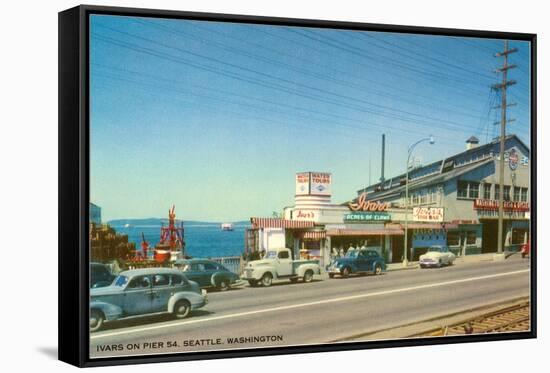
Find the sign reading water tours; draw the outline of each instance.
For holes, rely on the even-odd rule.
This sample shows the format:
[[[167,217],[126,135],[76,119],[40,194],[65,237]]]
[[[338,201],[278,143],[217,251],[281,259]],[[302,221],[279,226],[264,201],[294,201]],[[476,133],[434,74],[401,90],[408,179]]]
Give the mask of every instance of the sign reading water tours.
[[[331,196],[331,173],[310,172],[310,192],[312,195]]]
[[[299,173],[296,173],[296,187],[295,196],[304,196],[308,195],[319,196],[331,196],[331,173],[317,172],[303,172]]]
[[[428,207],[413,207],[413,221],[424,222],[443,222],[444,214],[444,208]]]
[[[303,172],[301,173],[296,173],[295,195],[299,196],[300,195],[309,195],[310,193],[310,173],[308,172]]]

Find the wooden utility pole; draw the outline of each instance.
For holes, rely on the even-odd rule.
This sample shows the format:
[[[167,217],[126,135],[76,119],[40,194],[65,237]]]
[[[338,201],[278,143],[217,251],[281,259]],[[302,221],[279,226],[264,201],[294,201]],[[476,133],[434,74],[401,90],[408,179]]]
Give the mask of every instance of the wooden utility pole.
[[[508,55],[512,53],[517,52],[517,48],[508,49],[508,40],[504,40],[504,51],[495,54],[496,57],[503,57],[504,61],[502,67],[498,68],[496,71],[502,73],[502,82],[498,84],[493,85],[492,89],[501,91],[501,103],[500,107],[501,111],[500,132],[499,172],[499,200],[498,223],[498,253],[503,253],[503,230],[504,208],[504,168],[505,158],[504,160],[505,144],[506,128],[507,120],[506,116],[507,112],[507,99],[507,87],[516,83],[516,80],[507,80],[508,76],[508,70],[517,67],[515,64],[509,65],[508,62]]]

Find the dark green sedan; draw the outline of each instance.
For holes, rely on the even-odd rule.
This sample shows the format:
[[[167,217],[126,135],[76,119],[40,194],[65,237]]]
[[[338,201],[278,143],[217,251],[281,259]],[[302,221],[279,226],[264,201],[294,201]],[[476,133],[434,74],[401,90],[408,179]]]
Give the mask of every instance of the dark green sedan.
[[[223,291],[227,290],[239,280],[239,276],[232,272],[222,265],[213,261],[205,259],[178,259],[175,263],[176,268],[182,270],[187,278],[192,281],[197,282],[202,288],[213,287]]]

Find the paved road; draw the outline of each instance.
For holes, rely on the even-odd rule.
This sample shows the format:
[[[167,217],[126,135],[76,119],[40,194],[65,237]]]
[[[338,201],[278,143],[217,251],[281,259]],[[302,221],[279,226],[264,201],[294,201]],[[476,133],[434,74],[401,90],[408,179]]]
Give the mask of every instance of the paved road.
[[[92,357],[239,348],[324,343],[349,336],[427,319],[510,299],[529,295],[529,262],[515,256],[500,262],[464,263],[438,269],[419,269],[389,272],[380,276],[366,276],[291,284],[286,281],[274,284],[271,288],[253,288],[245,286],[225,292],[209,292],[209,305],[203,309],[194,311],[192,317],[182,320],[174,320],[167,316],[155,316],[111,323],[106,329],[91,335],[90,353]],[[256,337],[256,342],[249,342],[245,339],[231,342],[228,338],[239,338]]]

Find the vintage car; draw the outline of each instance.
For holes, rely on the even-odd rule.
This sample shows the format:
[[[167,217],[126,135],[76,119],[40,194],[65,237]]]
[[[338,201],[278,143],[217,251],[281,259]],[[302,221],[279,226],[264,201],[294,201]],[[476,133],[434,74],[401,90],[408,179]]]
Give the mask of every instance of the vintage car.
[[[171,313],[177,318],[183,318],[188,316],[192,310],[202,307],[207,303],[206,291],[201,289],[197,283],[188,280],[179,269],[164,268],[146,268],[124,271],[119,274],[110,286],[90,289],[90,331],[98,331],[107,322],[124,318],[156,313]]]
[[[102,263],[92,262],[90,265],[90,288],[94,288],[108,286],[111,284],[116,276],[112,274],[108,266]]]
[[[432,267],[440,267],[444,265],[452,265],[456,258],[455,254],[451,252],[447,246],[435,245],[429,248],[427,252],[419,257],[419,264],[421,268]]]
[[[352,274],[371,273],[378,275],[382,273],[386,268],[386,264],[384,259],[376,250],[368,249],[359,249],[357,250],[351,250],[347,252],[345,256],[334,259],[327,269],[330,278],[334,278],[336,274],[345,278]]]
[[[230,271],[222,265],[213,261],[204,259],[180,259],[175,262],[175,267],[183,271],[185,275],[189,280],[197,282],[202,287],[214,287],[223,291],[229,289],[231,285],[235,284],[239,279],[238,275]]]
[[[300,279],[307,283],[312,281],[315,274],[320,274],[320,268],[318,260],[296,260],[292,259],[292,253],[290,249],[286,248],[279,248],[275,249],[269,249],[263,259],[250,261],[245,267],[242,274],[242,279],[247,281],[253,288],[259,284],[265,287],[271,286],[273,280],[284,279],[288,279],[292,282],[296,282]]]

